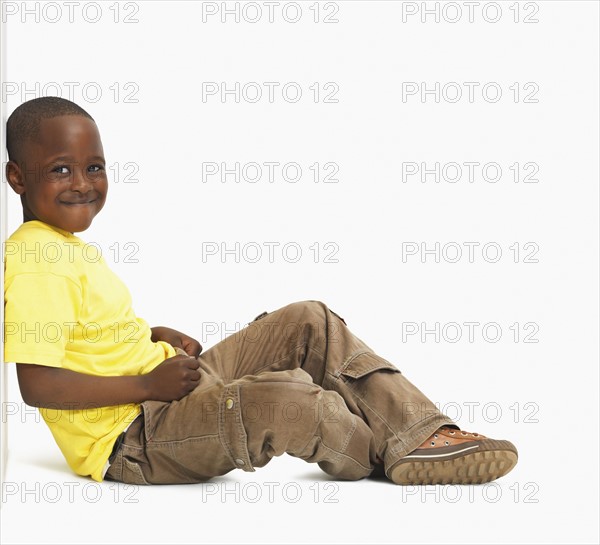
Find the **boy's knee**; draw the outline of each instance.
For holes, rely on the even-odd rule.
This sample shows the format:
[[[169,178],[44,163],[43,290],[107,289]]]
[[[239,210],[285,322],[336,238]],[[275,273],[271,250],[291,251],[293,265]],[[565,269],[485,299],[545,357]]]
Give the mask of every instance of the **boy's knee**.
[[[292,303],[284,307],[285,310],[289,317],[289,320],[296,323],[313,323],[325,320],[327,305],[319,300],[305,300]]]
[[[242,413],[245,422],[260,423],[267,425],[274,425],[281,431],[291,432],[291,425],[298,433],[298,427],[312,430],[316,424],[315,417],[323,411],[322,407],[325,391],[318,385],[313,382],[310,375],[301,369],[297,368],[293,370],[274,372],[266,372],[256,376],[248,377],[240,382],[240,397],[242,405]]]

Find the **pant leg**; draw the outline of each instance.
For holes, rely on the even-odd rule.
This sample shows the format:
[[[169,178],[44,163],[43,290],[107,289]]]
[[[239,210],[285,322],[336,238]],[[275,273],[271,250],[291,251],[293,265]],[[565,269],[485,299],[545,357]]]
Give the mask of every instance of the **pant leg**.
[[[343,319],[320,301],[303,301],[290,304],[270,313],[264,313],[242,330],[216,345],[200,357],[202,368],[230,380],[248,374],[299,368],[309,373],[315,383],[328,390],[336,391],[342,398],[351,412],[365,421],[374,434],[377,454],[387,468],[420,445],[426,438],[443,425],[455,425],[451,419],[440,412],[432,402],[394,365],[378,355],[365,343],[350,331]]]
[[[370,474],[373,469],[371,462],[375,455],[375,444],[372,432],[362,419],[349,411],[340,395],[317,386],[304,370],[298,368],[286,371],[265,372],[255,376],[248,375],[225,384],[219,377],[203,374],[198,387],[182,400],[169,403],[150,401],[142,403],[143,418],[138,418],[127,432],[124,441],[105,478],[133,484],[166,484],[202,482],[237,468],[248,471],[264,466],[272,457],[287,453],[310,462],[316,462],[328,473],[342,479],[360,479]]]
[[[444,415],[391,363],[378,356],[346,327],[344,320],[319,301],[306,301],[291,304],[271,313],[265,313],[242,330],[217,344],[199,357],[202,378],[200,386],[184,399],[172,403],[148,402],[143,403],[144,425],[129,429],[121,455],[109,470],[108,478],[135,478],[152,482],[195,482],[225,473],[236,467],[250,471],[265,464],[272,456],[286,452],[317,463],[328,473],[343,478],[359,478],[368,474],[377,456],[383,459],[386,468],[411,451],[441,425],[454,423]],[[298,423],[282,408],[289,407],[290,371],[296,371],[296,379],[304,374],[315,384],[294,385],[302,415]],[[277,422],[265,422],[267,411],[255,423],[256,405],[273,409]],[[319,397],[317,427],[308,424],[308,414],[315,411],[314,400]],[[229,414],[238,415],[235,426],[226,420]],[[240,411],[227,411],[229,398]],[[240,397],[239,402],[227,395],[235,390]],[[283,381],[278,374],[287,375]]]

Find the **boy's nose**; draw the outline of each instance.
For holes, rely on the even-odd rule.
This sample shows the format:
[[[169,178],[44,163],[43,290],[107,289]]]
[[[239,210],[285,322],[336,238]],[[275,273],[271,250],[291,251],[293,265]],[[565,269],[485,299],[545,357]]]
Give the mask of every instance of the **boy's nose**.
[[[86,172],[80,169],[75,169],[72,176],[71,186],[70,190],[75,191],[85,192],[92,187],[92,183]]]

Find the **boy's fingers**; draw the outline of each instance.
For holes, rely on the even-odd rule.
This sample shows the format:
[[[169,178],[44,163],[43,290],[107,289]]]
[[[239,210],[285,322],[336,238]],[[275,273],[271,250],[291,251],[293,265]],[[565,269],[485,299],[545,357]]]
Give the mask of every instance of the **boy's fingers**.
[[[177,355],[172,357],[171,360],[173,361],[182,362],[186,362],[189,360],[195,360],[196,358],[187,354],[179,354]]]
[[[198,360],[195,357],[191,356],[190,355],[188,362],[188,368],[193,369],[198,369],[200,365]]]
[[[192,356],[190,356],[186,354],[183,354],[179,353],[171,358],[169,358],[169,360],[174,361],[181,362],[179,361],[184,361]]]
[[[202,347],[198,341],[192,339],[189,344],[186,348],[186,352],[190,355],[196,357],[201,353],[202,349]]]

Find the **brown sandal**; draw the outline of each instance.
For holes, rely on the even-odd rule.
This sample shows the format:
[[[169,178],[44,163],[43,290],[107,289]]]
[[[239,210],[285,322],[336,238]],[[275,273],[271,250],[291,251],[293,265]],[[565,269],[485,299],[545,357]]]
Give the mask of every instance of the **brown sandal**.
[[[513,469],[517,462],[518,456],[516,447],[509,441],[491,439],[477,433],[472,433],[446,427],[442,427],[416,449],[400,460],[387,471],[388,476],[395,484],[412,485],[443,484],[479,484],[491,481],[503,476]]]

